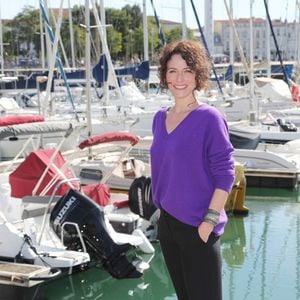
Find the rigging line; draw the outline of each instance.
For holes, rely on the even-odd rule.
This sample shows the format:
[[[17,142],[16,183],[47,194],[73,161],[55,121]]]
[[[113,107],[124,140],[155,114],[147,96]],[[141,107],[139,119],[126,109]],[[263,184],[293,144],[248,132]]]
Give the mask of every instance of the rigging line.
[[[270,28],[271,32],[274,42],[276,49],[280,64],[281,67],[284,75],[284,80],[288,85],[290,89],[290,82],[288,78],[286,70],[284,65],[282,59],[279,49],[279,47],[277,41],[272,24],[272,23],[269,12],[268,5],[266,0],[264,0],[265,10],[266,8],[266,13]]]
[[[234,24],[233,18],[228,7],[226,0],[224,0],[224,3],[231,27],[233,30],[234,37],[236,42],[239,53],[240,56],[243,64],[244,69],[245,68],[248,78],[251,76],[249,66],[243,51],[238,34],[236,28]]]
[[[211,63],[213,72],[217,82],[218,88],[220,92],[224,99],[224,96],[222,88],[220,84],[220,83],[215,67],[214,68],[214,63],[212,59],[211,58],[210,51],[209,51],[207,43],[201,26],[196,10],[194,4],[193,0],[191,0],[191,3],[194,13],[198,27],[198,28],[200,32],[202,41],[206,49],[208,57],[211,59]]]
[[[64,83],[66,87],[68,96],[72,106],[73,112],[75,115],[76,119],[79,123],[79,117],[76,110],[72,93],[71,92],[69,85],[67,81],[66,73],[65,73],[61,60],[57,51],[55,56],[56,58],[56,64],[57,64],[64,81]],[[46,29],[48,33],[52,46],[53,47],[55,43],[55,38],[50,23],[49,18],[43,3],[42,4],[42,0],[40,0],[40,8],[45,24]],[[54,47],[53,50],[55,50]]]
[[[69,63],[68,60],[64,46],[63,42],[62,41],[61,36],[59,36],[59,42],[61,49],[62,53],[65,63],[66,68],[70,69]],[[57,20],[55,16],[54,17],[53,9],[48,10],[50,11],[51,17],[53,21],[55,28],[57,25]]]
[[[154,12],[155,19],[158,29],[159,37],[162,44],[164,46],[166,45],[166,41],[164,33],[162,29],[160,21],[158,16],[154,5],[153,0],[151,0],[151,4]]]
[[[95,1],[91,0],[94,15],[97,26],[95,27],[99,30],[98,31],[102,45],[102,49],[107,61],[108,68],[108,72],[111,74],[112,78],[113,84],[115,87],[117,94],[121,100],[122,102],[122,108],[124,108],[125,107],[124,102],[124,98],[121,90],[119,86],[117,78],[114,70],[114,66],[113,66],[111,57],[105,37],[105,34],[103,30],[103,26],[99,16],[99,14],[96,8]]]

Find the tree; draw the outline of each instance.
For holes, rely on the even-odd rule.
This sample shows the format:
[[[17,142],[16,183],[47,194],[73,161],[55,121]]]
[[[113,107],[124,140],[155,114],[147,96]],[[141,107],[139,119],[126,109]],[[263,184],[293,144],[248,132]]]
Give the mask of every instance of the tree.
[[[108,27],[107,30],[107,38],[108,48],[109,48],[112,59],[118,59],[120,58],[119,55],[122,51],[122,34],[114,29],[113,27]]]
[[[105,17],[107,26],[107,41],[111,56],[115,60],[123,60],[127,62],[134,57],[143,58],[144,51],[143,30],[143,15],[138,5],[126,5],[121,9],[105,8]],[[32,44],[37,52],[41,50],[39,31],[40,27],[39,20],[39,9],[29,6],[25,6],[22,12],[5,26],[4,35],[4,41],[11,45],[5,48],[9,55],[18,56],[22,54],[27,55]],[[72,9],[72,20],[73,26],[75,55],[77,59],[81,61],[85,56],[85,29],[80,25],[85,23],[85,10],[84,6],[75,6]],[[148,41],[149,55],[151,60],[157,61],[159,52],[163,45],[159,38],[157,26],[154,17],[150,16],[148,19]],[[65,49],[67,57],[71,58],[71,44],[69,23],[67,18],[63,20],[61,27],[61,39]],[[91,59],[93,63],[98,59],[101,52],[101,42],[99,36],[98,30],[94,28],[91,31]],[[181,39],[181,26],[165,32],[167,42]],[[95,18],[92,9],[90,12],[90,19],[91,25],[96,25]],[[188,37],[193,38],[192,31],[188,29]],[[52,23],[53,32],[55,32],[55,27]],[[49,21],[52,22],[52,17]]]
[[[5,38],[9,38],[9,43],[11,44],[10,53],[15,56],[23,55],[27,54],[30,49],[30,45],[32,44],[36,47],[40,44],[39,39],[37,34],[35,33],[39,31],[39,14],[38,10],[31,6],[25,6],[22,12],[17,15],[8,25],[10,28],[10,33],[6,34]]]
[[[128,16],[129,24],[129,28],[133,29],[141,26],[143,18],[143,16],[139,6],[138,5],[134,5],[131,7],[130,5],[126,5],[121,9],[124,13],[125,11],[125,15]]]
[[[182,27],[180,26],[175,27],[175,28],[168,31],[166,31],[166,38],[168,43],[171,42],[182,39]],[[196,40],[196,39],[193,35],[192,31],[189,29],[187,29],[187,38],[189,39]]]

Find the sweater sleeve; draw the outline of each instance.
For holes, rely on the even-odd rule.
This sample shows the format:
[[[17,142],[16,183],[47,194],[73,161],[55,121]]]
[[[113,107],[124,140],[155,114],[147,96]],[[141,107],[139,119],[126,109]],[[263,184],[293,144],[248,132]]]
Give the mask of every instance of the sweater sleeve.
[[[214,183],[214,187],[230,192],[234,181],[235,171],[233,155],[234,150],[229,138],[228,126],[224,118],[220,114],[216,113],[212,115],[213,119],[208,123],[212,124],[208,135],[207,142],[208,140],[207,147],[208,159],[210,167],[210,171],[212,174]]]
[[[159,184],[158,183],[159,179],[158,179],[160,171],[157,169],[157,165],[158,167],[157,160],[154,158],[158,156],[156,155],[153,156],[153,145],[160,134],[161,128],[160,123],[162,116],[162,111],[160,110],[154,115],[152,123],[152,129],[153,139],[152,144],[150,148],[151,170],[152,190],[153,201],[155,205],[157,208],[161,208],[160,203],[157,196],[158,192],[157,192]]]

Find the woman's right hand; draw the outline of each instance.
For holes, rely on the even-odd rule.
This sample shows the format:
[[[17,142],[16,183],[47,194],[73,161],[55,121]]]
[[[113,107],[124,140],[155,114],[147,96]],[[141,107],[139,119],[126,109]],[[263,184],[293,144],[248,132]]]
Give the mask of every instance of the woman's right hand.
[[[210,235],[213,230],[214,227],[213,224],[211,224],[207,222],[202,222],[198,227],[198,232],[199,236],[203,242],[207,243],[208,240]]]

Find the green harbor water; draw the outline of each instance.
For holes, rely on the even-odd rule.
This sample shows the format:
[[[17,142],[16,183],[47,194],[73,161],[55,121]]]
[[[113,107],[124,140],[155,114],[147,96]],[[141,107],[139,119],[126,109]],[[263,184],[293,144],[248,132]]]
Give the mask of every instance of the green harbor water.
[[[300,213],[299,192],[275,189],[263,189],[247,188],[246,205],[249,209],[249,214],[245,216],[230,216],[225,232],[222,237],[223,273],[223,300],[293,300],[300,299]],[[51,282],[41,288],[41,299],[50,300],[79,300],[83,299],[120,300],[132,299],[137,300],[173,300],[177,299],[164,264],[158,243],[157,242],[155,255],[151,262],[151,268],[145,272],[142,278],[117,280],[109,276],[105,271],[95,268]]]

